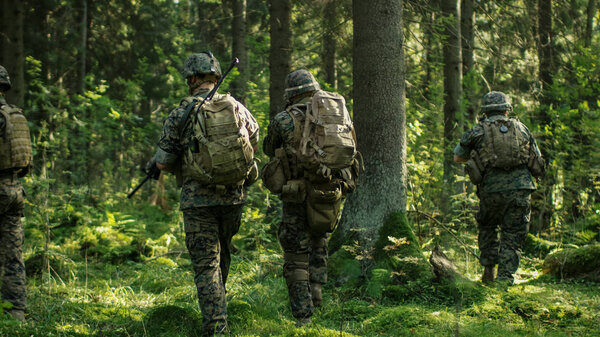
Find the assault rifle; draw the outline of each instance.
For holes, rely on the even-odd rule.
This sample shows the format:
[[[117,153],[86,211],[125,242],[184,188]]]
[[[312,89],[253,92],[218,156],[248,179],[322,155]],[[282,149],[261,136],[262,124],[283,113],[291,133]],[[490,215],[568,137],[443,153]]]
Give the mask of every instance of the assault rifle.
[[[201,108],[204,104],[206,102],[211,100],[224,80],[230,72],[239,62],[239,58],[234,58],[231,63],[227,69],[223,74],[216,84],[208,94],[201,102],[196,109],[197,110]],[[146,177],[128,194],[127,198],[131,198],[150,178],[158,179],[159,174],[160,176],[160,171],[155,165],[147,170]],[[190,104],[189,103],[183,115],[182,121],[179,127],[179,135],[181,140],[182,133],[185,125],[190,113],[195,107],[198,102],[198,98],[194,98]]]

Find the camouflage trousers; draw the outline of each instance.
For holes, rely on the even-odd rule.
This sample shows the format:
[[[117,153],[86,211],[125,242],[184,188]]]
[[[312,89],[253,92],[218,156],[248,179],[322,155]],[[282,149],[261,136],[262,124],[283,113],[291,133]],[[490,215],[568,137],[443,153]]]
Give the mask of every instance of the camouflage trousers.
[[[530,195],[533,190],[512,190],[492,193],[478,192],[480,201],[479,210],[476,217],[479,229],[478,242],[481,253],[480,262],[482,266],[489,266],[498,265],[497,280],[503,280],[514,281],[513,275],[517,270],[519,265],[522,245],[529,230],[530,210]]]
[[[2,285],[1,289],[2,299],[13,304],[13,309],[20,310],[26,310],[26,279],[24,262],[22,256],[22,248],[24,240],[24,229],[20,218],[23,216],[24,196],[22,185],[17,178],[0,178],[0,273],[2,276]]]
[[[239,230],[243,205],[230,205],[226,206],[216,206],[192,208],[184,211],[184,220],[186,231],[186,245],[190,255],[195,275],[194,279],[197,289],[200,308],[203,316],[202,329],[203,336],[211,336],[216,333],[225,333],[227,329],[226,283],[229,270],[232,238]]]
[[[324,284],[327,280],[327,265],[328,251],[327,242],[328,234],[315,236],[310,233],[306,217],[306,209],[304,204],[283,202],[283,218],[278,231],[278,238],[284,252],[284,262],[283,271],[288,289],[292,313],[294,317],[298,319],[310,317],[314,310],[312,299],[310,284],[315,283]]]

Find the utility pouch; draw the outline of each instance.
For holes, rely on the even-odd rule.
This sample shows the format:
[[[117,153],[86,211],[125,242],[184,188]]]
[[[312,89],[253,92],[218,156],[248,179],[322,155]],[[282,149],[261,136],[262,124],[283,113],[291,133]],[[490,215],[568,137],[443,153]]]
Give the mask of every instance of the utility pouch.
[[[483,181],[484,169],[479,157],[479,154],[475,151],[471,151],[471,157],[466,163],[465,170],[473,184],[478,185]]]
[[[261,171],[261,177],[263,184],[267,189],[273,193],[278,194],[282,193],[282,189],[285,184],[287,180],[285,177],[284,170],[281,162],[279,158],[274,157],[265,165],[264,165]]]
[[[336,180],[325,184],[308,184],[307,189],[308,190],[306,207],[307,211],[307,219],[311,233],[315,235],[321,235],[327,232],[333,231],[338,222],[343,196],[340,181]]]
[[[294,180],[288,180],[286,184],[282,186],[281,196],[281,200],[285,202],[300,203],[304,202],[306,195],[306,184],[304,180],[300,179]]]
[[[530,157],[527,165],[530,172],[534,177],[539,177],[543,175],[544,171],[544,161],[542,157],[534,154],[530,156]]]

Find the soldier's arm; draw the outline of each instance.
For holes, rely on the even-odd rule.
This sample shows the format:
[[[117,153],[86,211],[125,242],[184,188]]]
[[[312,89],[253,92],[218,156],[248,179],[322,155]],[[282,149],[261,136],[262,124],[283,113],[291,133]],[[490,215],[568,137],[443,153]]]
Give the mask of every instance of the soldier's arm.
[[[181,116],[183,111],[180,107],[172,111],[163,124],[163,129],[155,156],[157,167],[161,170],[171,172],[173,168],[173,165],[181,152],[181,145],[179,137],[179,125]]]
[[[473,149],[473,138],[474,133],[472,129],[463,134],[460,141],[454,149],[454,156],[453,160],[457,163],[463,163],[467,161],[470,157],[471,150]]]
[[[283,138],[279,130],[279,124],[278,119],[274,118],[270,121],[268,128],[267,136],[263,139],[263,149],[264,153],[271,157],[275,156],[275,150],[283,145]]]
[[[249,111],[249,110],[242,105],[238,103],[241,114],[242,112],[242,117],[245,122],[245,127],[248,132],[250,139],[251,144],[255,153],[258,149],[259,135],[259,130],[260,128],[258,123],[254,117]]]

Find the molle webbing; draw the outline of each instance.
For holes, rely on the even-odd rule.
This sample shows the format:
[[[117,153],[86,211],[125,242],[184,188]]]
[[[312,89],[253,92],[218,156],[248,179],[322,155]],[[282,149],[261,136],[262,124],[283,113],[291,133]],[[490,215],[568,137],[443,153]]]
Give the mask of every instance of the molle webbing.
[[[298,162],[309,174],[331,179],[332,173],[342,171],[351,167],[354,162],[356,154],[356,144],[353,134],[353,124],[345,105],[345,99],[339,94],[318,90],[313,95],[310,102],[290,106],[287,110],[294,122],[293,148]],[[349,170],[339,175],[351,180]],[[299,113],[300,109],[299,105],[305,106],[306,112]]]
[[[0,170],[22,168],[29,167],[32,162],[32,149],[29,128],[26,119],[20,109],[5,105],[0,108],[0,112],[5,119],[6,123],[4,135],[0,139]]]
[[[217,185],[232,186],[241,184],[247,177],[253,163],[254,153],[248,137],[242,135],[242,130],[245,126],[241,123],[237,103],[228,95],[215,95],[212,101],[207,102],[200,111],[194,112],[192,121],[193,125],[193,136],[190,142],[190,148],[184,153],[183,164],[183,176],[188,176],[203,184],[210,185]]]
[[[530,148],[529,140],[518,127],[518,121],[511,119],[498,119],[493,121],[486,120],[482,123],[484,131],[484,136],[481,150],[479,152],[482,163],[485,168],[495,168],[510,169],[528,163]]]

